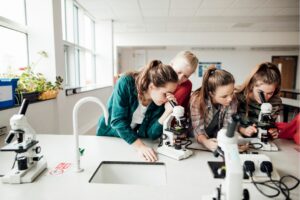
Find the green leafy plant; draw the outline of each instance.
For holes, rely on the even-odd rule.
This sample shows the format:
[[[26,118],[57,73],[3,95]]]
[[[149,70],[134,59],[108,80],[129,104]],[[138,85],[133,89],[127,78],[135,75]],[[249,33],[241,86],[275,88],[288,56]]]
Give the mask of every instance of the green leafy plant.
[[[27,67],[23,70],[25,71],[20,75],[18,83],[18,86],[16,90],[18,92],[26,93],[33,92],[44,92],[50,90],[58,90],[63,89],[62,86],[63,79],[59,76],[56,77],[56,79],[55,83],[53,83],[49,81],[47,81],[43,74],[39,73],[36,73],[36,74],[33,72],[31,67]]]
[[[51,90],[58,90],[63,89],[62,86],[63,79],[59,76],[56,77],[56,81],[53,83],[49,81],[48,82],[42,73],[34,73],[34,68],[43,58],[47,58],[48,56],[47,52],[43,51],[41,51],[37,53],[40,55],[37,61],[32,63],[31,64],[30,66],[23,68],[20,69],[24,71],[23,72],[19,77],[18,85],[16,91],[19,93],[23,93],[38,92],[40,93],[45,92]]]

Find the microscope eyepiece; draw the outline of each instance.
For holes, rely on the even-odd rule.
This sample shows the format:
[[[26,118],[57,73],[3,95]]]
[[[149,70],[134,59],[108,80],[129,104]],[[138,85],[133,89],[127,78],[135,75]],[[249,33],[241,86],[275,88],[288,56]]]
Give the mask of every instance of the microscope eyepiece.
[[[173,108],[174,107],[178,105],[172,100],[169,101],[169,102]]]
[[[259,90],[258,95],[259,93],[259,97],[261,101],[261,103],[265,103],[266,102],[264,94],[265,93],[261,90]]]
[[[29,106],[29,101],[25,98],[22,102],[20,109],[18,114],[25,115],[25,114],[27,110],[28,104]]]

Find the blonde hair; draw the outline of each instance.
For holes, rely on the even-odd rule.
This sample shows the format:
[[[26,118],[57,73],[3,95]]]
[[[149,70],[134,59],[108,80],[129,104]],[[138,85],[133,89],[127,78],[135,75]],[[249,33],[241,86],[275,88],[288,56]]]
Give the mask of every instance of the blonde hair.
[[[197,57],[196,56],[196,55],[189,51],[182,51],[180,52],[175,56],[171,62],[171,66],[172,65],[177,62],[184,60],[185,60],[187,65],[193,69],[193,71],[195,71],[198,65],[198,61],[199,62]]]

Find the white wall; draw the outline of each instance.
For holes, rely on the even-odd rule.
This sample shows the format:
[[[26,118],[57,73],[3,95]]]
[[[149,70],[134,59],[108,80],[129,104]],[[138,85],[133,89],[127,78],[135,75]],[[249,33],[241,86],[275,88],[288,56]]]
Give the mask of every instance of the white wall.
[[[237,84],[241,84],[245,78],[254,66],[262,62],[271,61],[271,57],[277,55],[297,55],[300,53],[297,51],[252,51],[248,49],[244,48],[239,48],[241,49],[230,51],[193,51],[197,56],[201,62],[222,62],[222,68],[230,72],[234,75]],[[160,59],[165,63],[169,63],[172,59],[179,51],[184,50],[190,50],[188,49],[180,48],[176,48],[172,48],[162,49],[161,50],[157,49],[157,50],[154,49],[146,50],[146,60]],[[122,48],[121,52],[121,58],[122,72],[135,69],[134,54],[135,50],[131,48]],[[198,69],[191,77],[193,84],[193,90],[200,87],[202,79],[198,77]],[[300,76],[297,76],[297,81],[299,81]],[[299,85],[296,86],[299,88]],[[298,71],[299,73],[299,66]]]
[[[168,32],[166,33],[116,33],[114,37],[114,42],[115,46],[125,46],[129,47],[134,46],[253,46],[292,45],[299,45],[299,32],[220,32],[216,33],[212,32],[198,33],[172,33]]]

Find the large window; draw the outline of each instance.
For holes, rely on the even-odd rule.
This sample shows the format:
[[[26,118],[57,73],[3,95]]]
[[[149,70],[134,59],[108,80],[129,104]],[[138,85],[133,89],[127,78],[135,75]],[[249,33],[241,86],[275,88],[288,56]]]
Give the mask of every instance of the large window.
[[[76,1],[70,0],[62,0],[62,10],[63,38],[65,46],[64,48],[66,77],[65,78],[67,87],[81,87],[88,86],[96,84],[95,71],[96,66],[95,39],[95,22],[85,10],[84,8],[79,5]]]
[[[25,0],[12,0],[8,1],[4,0],[0,0],[0,42],[1,46],[0,51],[0,74],[17,74],[21,71],[18,70],[28,65],[28,52],[26,23],[25,6]]]

